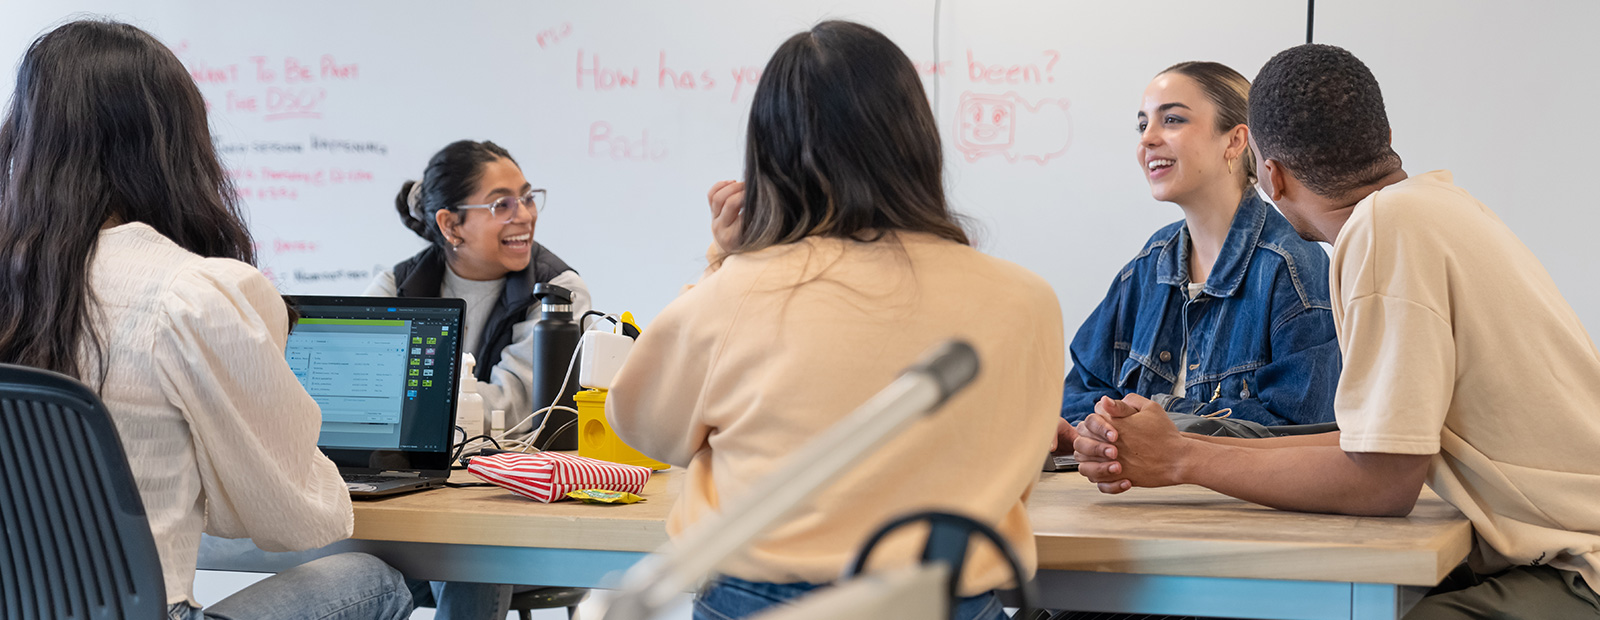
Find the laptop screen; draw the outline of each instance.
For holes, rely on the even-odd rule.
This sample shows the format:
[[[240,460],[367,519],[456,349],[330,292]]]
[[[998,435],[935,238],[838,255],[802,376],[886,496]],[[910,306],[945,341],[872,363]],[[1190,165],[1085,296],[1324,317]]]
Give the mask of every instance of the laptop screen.
[[[457,376],[459,372],[462,301],[453,299],[299,296],[292,298],[301,317],[288,338],[286,358],[299,381],[321,408],[322,422],[318,445],[335,463],[344,468],[383,470],[446,469],[453,436]]]

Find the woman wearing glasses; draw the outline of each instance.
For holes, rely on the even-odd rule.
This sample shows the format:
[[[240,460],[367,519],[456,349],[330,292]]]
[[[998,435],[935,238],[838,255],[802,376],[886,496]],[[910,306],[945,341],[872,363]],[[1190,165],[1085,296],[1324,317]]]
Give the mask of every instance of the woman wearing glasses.
[[[530,292],[537,283],[548,283],[571,290],[574,316],[580,316],[592,306],[587,286],[572,268],[533,239],[534,228],[545,199],[544,189],[533,189],[508,151],[492,142],[463,140],[449,144],[431,158],[421,180],[404,182],[395,201],[402,223],[431,244],[414,256],[379,274],[364,294],[377,296],[452,297],[465,300],[463,348],[477,359],[476,376],[486,409],[531,414],[532,366],[532,324],[538,311]],[[440,619],[505,618],[512,587],[486,584],[413,582],[412,591],[420,607],[433,602]],[[522,420],[513,414],[507,425]]]
[[[586,283],[565,262],[533,240],[534,228],[546,195],[543,189],[533,189],[508,151],[492,142],[458,141],[445,147],[432,157],[421,180],[404,182],[395,202],[403,224],[430,243],[423,251],[378,275],[365,294],[383,296],[462,298],[466,303],[462,349],[475,355],[478,365],[476,373],[486,410],[531,413],[531,322],[538,312],[530,293],[536,283],[548,283],[571,290],[574,316],[582,316],[592,305]]]

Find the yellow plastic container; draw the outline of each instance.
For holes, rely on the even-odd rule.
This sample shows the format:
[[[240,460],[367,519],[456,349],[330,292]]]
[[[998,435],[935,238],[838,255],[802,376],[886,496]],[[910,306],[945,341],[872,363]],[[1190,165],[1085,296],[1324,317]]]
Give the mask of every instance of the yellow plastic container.
[[[626,444],[611,431],[605,415],[606,390],[589,389],[578,392],[574,397],[577,405],[579,430],[578,453],[582,456],[610,462],[648,467],[653,470],[667,469],[669,465],[651,459]]]

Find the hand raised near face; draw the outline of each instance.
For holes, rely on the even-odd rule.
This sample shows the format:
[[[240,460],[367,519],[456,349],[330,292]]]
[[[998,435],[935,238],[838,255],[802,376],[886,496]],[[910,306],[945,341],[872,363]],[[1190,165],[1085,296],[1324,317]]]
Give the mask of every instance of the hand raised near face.
[[[726,253],[738,247],[742,240],[742,213],[745,186],[743,182],[727,180],[715,183],[707,194],[712,216],[712,231],[715,242],[722,251]]]

